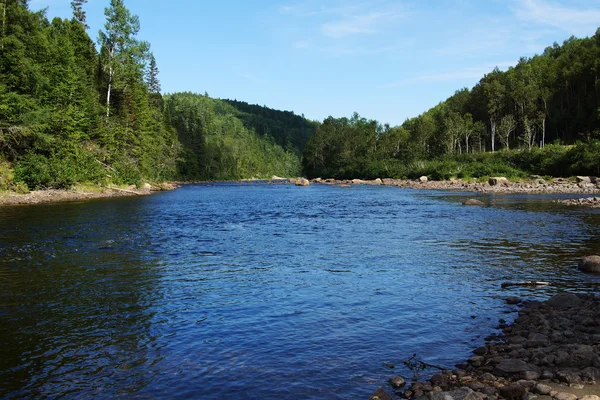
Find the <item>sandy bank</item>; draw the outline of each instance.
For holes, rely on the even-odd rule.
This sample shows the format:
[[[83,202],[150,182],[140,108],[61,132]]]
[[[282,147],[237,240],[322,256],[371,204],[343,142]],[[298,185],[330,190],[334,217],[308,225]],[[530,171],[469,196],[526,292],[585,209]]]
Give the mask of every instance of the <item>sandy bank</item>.
[[[168,190],[172,190],[178,187],[176,184],[166,183],[157,186],[147,185],[137,188],[133,186],[126,188],[108,187],[98,188],[94,188],[94,191],[87,191],[83,188],[70,190],[56,190],[52,189],[46,190],[36,190],[26,194],[19,194],[12,192],[0,192],[0,206],[52,203],[71,201],[78,201],[90,199],[115,197],[148,195],[158,191]]]

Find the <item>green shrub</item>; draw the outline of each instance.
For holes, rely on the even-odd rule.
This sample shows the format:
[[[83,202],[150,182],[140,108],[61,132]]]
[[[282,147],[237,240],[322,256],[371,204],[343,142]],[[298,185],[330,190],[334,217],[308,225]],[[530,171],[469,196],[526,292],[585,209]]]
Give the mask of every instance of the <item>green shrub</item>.
[[[33,189],[56,188],[69,188],[78,182],[98,182],[104,179],[105,175],[103,168],[94,158],[92,154],[79,147],[62,148],[49,156],[40,154],[30,153],[17,162],[15,169],[15,180],[25,183],[28,187]]]

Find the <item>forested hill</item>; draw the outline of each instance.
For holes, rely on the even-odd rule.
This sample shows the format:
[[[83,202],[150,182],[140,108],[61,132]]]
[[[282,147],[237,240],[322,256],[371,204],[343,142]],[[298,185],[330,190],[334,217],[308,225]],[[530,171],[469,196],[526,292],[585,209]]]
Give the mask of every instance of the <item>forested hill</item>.
[[[239,112],[236,116],[243,121],[245,126],[261,135],[270,136],[274,138],[275,142],[287,149],[292,149],[300,153],[304,148],[308,140],[314,133],[316,126],[314,122],[307,120],[304,116],[300,116],[290,111],[281,111],[272,109],[265,106],[252,105],[242,101],[234,100],[223,100],[236,108]]]
[[[301,173],[301,165],[299,155],[292,151],[286,151],[269,136],[257,135],[252,129],[248,129],[238,117],[239,112],[227,102],[192,93],[175,93],[165,97],[166,113],[171,125],[176,128],[180,141],[185,148],[180,164],[180,171],[184,179],[233,179],[253,177],[269,178],[273,175],[284,176],[295,176]],[[254,114],[244,114],[249,118]]]
[[[55,18],[50,22],[43,11],[31,12],[27,0],[5,0],[2,8],[0,38],[0,189],[66,188],[81,182],[97,184],[126,184],[177,179],[231,179],[296,174],[300,172],[300,153],[293,147],[302,145],[310,133],[297,131],[302,122],[297,118],[284,118],[288,113],[271,111],[266,120],[263,114],[255,118],[251,109],[242,112],[225,102],[191,94],[175,94],[163,99],[159,78],[159,68],[149,43],[138,38],[140,20],[125,7],[123,0],[111,0],[105,11],[105,24],[94,44],[87,32],[85,0],[72,0],[73,16],[70,20]],[[270,137],[277,137],[281,144],[293,143],[288,153]],[[246,128],[238,117],[248,120]],[[253,125],[256,119],[264,122]]]
[[[464,88],[431,109],[397,127],[383,126],[376,121],[367,120],[357,115],[351,118],[329,118],[320,124],[305,149],[305,170],[312,176],[357,177],[415,177],[421,175],[429,175],[435,178],[474,178],[495,174],[525,175],[529,173],[544,175],[563,176],[579,174],[600,175],[600,29],[592,38],[570,38],[561,45],[555,44],[532,58],[522,58],[506,71],[496,69],[485,75],[472,89]]]

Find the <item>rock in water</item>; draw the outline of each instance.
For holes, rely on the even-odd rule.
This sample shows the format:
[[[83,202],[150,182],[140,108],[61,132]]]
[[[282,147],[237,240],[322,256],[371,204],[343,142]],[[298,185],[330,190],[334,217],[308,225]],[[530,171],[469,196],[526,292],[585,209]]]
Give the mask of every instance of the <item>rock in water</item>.
[[[378,388],[369,399],[370,400],[392,400],[392,397],[386,392],[381,388]]]
[[[298,186],[310,186],[310,181],[309,183],[308,179],[303,178],[299,178],[295,180],[295,185]]]
[[[476,199],[469,199],[464,202],[463,201],[463,205],[472,206],[482,206],[486,204],[481,201]]]
[[[588,257],[583,257],[579,264],[579,269],[584,272],[593,273],[600,273],[600,256],[586,256]]]
[[[393,388],[400,388],[406,385],[406,380],[401,376],[395,376],[391,378],[390,377],[389,381]]]

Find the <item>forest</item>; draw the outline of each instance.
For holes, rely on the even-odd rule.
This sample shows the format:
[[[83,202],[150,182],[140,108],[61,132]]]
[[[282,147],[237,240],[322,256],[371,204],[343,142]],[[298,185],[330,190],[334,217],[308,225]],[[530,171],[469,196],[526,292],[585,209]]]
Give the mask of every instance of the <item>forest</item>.
[[[105,24],[94,44],[87,31],[85,0],[72,1],[73,16],[70,20],[55,18],[50,22],[43,11],[31,12],[27,0],[4,0],[2,4],[2,29],[0,33],[0,173],[0,190],[26,191],[30,189],[68,188],[76,183],[109,184],[139,184],[144,181],[231,179],[301,174],[301,153],[303,144],[314,130],[314,125],[302,117],[261,107],[259,113],[250,105],[234,102],[243,112],[227,102],[188,93],[161,95],[158,65],[149,43],[138,38],[140,20],[125,7],[123,0],[111,0],[105,11]]]
[[[503,72],[496,68],[487,74],[472,88],[463,88],[447,99],[417,117],[406,120],[401,126],[391,127],[355,114],[350,118],[328,118],[318,126],[315,134],[308,142],[304,152],[304,165],[306,173],[311,177],[322,176],[341,178],[375,178],[379,177],[414,178],[425,174],[435,179],[464,178],[477,178],[497,174],[524,177],[529,174],[556,176],[600,175],[600,122],[599,118],[600,96],[600,29],[593,37],[581,39],[572,37],[560,45],[556,43],[532,58],[521,58],[515,66]]]
[[[0,190],[25,191],[48,188],[69,188],[77,183],[129,185],[145,182],[219,180],[301,175],[341,178],[413,178],[426,175],[433,179],[480,178],[496,174],[520,178],[532,174],[555,176],[600,175],[600,31],[590,38],[573,38],[546,48],[540,55],[521,59],[507,71],[491,70],[472,88],[464,88],[436,106],[396,127],[362,117],[356,113],[348,118],[329,117],[319,123],[289,111],[280,111],[236,100],[221,100],[194,93],[163,94],[159,78],[159,68],[149,43],[139,38],[140,19],[126,8],[123,0],[111,0],[105,11],[105,23],[95,43],[88,33],[84,0],[71,1],[72,19],[48,19],[44,11],[31,11],[27,0],[3,0],[0,50]]]

